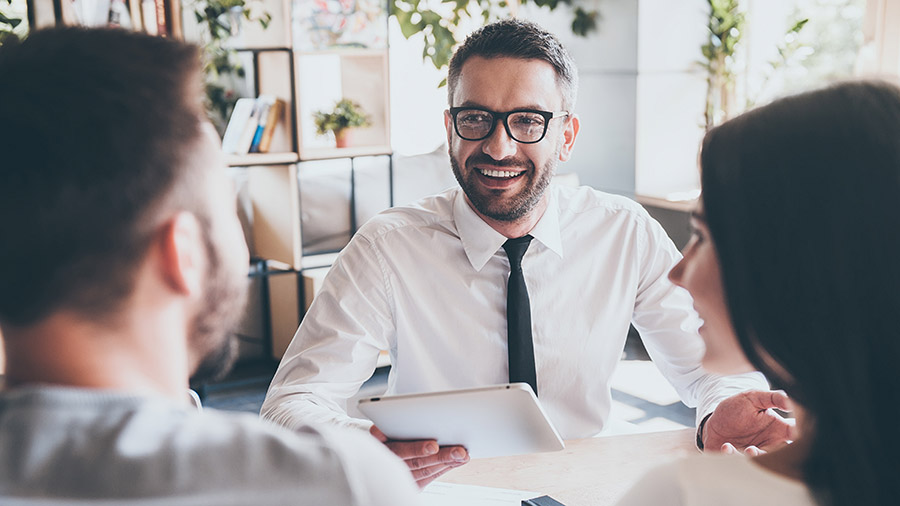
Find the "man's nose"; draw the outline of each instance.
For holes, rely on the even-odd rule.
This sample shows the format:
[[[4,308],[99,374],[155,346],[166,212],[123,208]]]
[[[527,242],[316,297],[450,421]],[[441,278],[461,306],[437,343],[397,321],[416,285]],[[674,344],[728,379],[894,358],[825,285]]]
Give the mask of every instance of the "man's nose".
[[[516,154],[518,147],[518,143],[509,136],[502,122],[498,122],[494,130],[490,136],[484,140],[482,151],[496,160],[502,160]]]

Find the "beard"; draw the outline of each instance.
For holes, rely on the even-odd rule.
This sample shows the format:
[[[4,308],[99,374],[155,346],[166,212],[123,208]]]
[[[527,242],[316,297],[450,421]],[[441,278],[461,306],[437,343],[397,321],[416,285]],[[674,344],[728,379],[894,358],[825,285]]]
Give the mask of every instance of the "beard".
[[[559,147],[555,150],[554,155],[537,171],[533,162],[524,158],[508,158],[498,161],[483,153],[474,154],[465,161],[466,173],[462,172],[459,161],[453,156],[451,147],[450,160],[454,175],[469,201],[479,213],[493,220],[505,222],[514,222],[525,216],[537,206],[551,181],[557,165]],[[500,196],[505,192],[488,190],[484,193],[479,192],[479,186],[475,179],[478,164],[488,164],[499,167],[527,168],[525,172],[519,177],[526,178],[524,187],[516,194],[504,198]]]
[[[225,268],[208,232],[209,227],[204,227],[204,239],[208,262],[208,269],[203,301],[191,325],[189,336],[189,349],[201,358],[191,377],[191,384],[200,384],[218,380],[225,376],[233,365],[237,356],[237,341],[232,333],[243,316],[247,295],[247,282],[246,277],[230,272]]]

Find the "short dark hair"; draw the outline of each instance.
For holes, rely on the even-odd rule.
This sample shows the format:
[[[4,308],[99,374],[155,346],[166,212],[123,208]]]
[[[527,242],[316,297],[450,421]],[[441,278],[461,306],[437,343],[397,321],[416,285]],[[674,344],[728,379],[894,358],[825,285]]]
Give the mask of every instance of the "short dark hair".
[[[555,36],[534,23],[517,19],[505,19],[484,26],[472,33],[456,51],[450,61],[448,76],[448,98],[450,106],[453,106],[454,93],[458,83],[464,63],[473,56],[488,58],[509,57],[513,58],[542,60],[552,65],[556,72],[557,80],[563,95],[563,107],[571,113],[576,100],[578,84],[578,74],[575,62],[563,45]]]
[[[780,100],[748,113],[711,130],[704,139],[701,155],[703,203],[709,230],[719,258],[727,304],[742,348],[752,363],[799,402],[813,419],[812,451],[805,466],[805,479],[822,504],[896,504],[900,494],[894,463],[900,450],[895,433],[900,409],[895,401],[900,384],[896,369],[900,351],[900,121],[900,88],[882,82],[850,82]]]
[[[100,318],[111,315],[131,292],[136,267],[146,254],[159,213],[185,178],[194,178],[186,162],[202,133],[202,95],[199,52],[194,46],[168,39],[114,29],[86,29],[69,27],[35,31],[23,42],[0,47],[0,212],[0,324],[30,326],[58,309],[72,309]]]

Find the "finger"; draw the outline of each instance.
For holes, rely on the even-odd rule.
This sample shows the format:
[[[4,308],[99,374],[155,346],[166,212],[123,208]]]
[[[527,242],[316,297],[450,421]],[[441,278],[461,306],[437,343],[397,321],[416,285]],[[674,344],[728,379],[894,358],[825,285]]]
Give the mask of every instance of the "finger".
[[[413,478],[420,487],[424,487],[438,477],[450,470],[453,466],[442,464],[412,471]]]
[[[784,391],[771,391],[769,397],[769,401],[770,407],[776,408],[782,411],[789,412],[793,410],[793,403]]]
[[[748,456],[754,457],[762,454],[767,452],[762,450],[755,446],[751,445],[744,449],[744,454]]]
[[[722,453],[730,455],[736,453],[736,448],[730,443],[725,443],[721,446],[720,450]]]
[[[427,440],[423,441],[389,441],[384,443],[391,451],[404,460],[430,456],[438,454],[440,449],[436,441],[432,440]]]
[[[787,419],[785,420],[787,427],[787,441],[795,441],[799,435],[799,429],[796,424],[796,419]]]
[[[756,447],[765,452],[771,451],[782,447],[795,440],[799,434],[795,419],[785,419],[776,415],[777,419],[768,427],[764,436],[752,441]]]
[[[457,462],[450,464],[432,466],[430,467],[412,471],[413,476],[420,488],[423,488],[437,478],[449,471],[457,467],[464,465],[467,461],[465,462]]]
[[[462,464],[469,460],[467,453],[463,447],[453,446],[455,447],[442,447],[438,453],[430,456],[406,459],[405,461],[408,467],[412,470],[421,469],[443,464],[448,465]]]
[[[386,435],[379,429],[374,425],[372,425],[369,430],[371,435],[373,436],[381,442],[386,442],[388,439]]]

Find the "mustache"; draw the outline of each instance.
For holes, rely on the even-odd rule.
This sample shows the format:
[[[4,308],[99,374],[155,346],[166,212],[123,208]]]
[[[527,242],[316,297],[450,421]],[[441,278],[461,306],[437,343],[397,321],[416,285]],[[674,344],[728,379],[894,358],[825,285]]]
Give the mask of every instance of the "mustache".
[[[505,158],[501,160],[496,160],[484,153],[471,155],[466,161],[466,166],[470,169],[476,165],[483,164],[491,165],[499,167],[514,167],[525,168],[529,170],[534,170],[534,164],[529,160],[525,158],[511,157]]]

